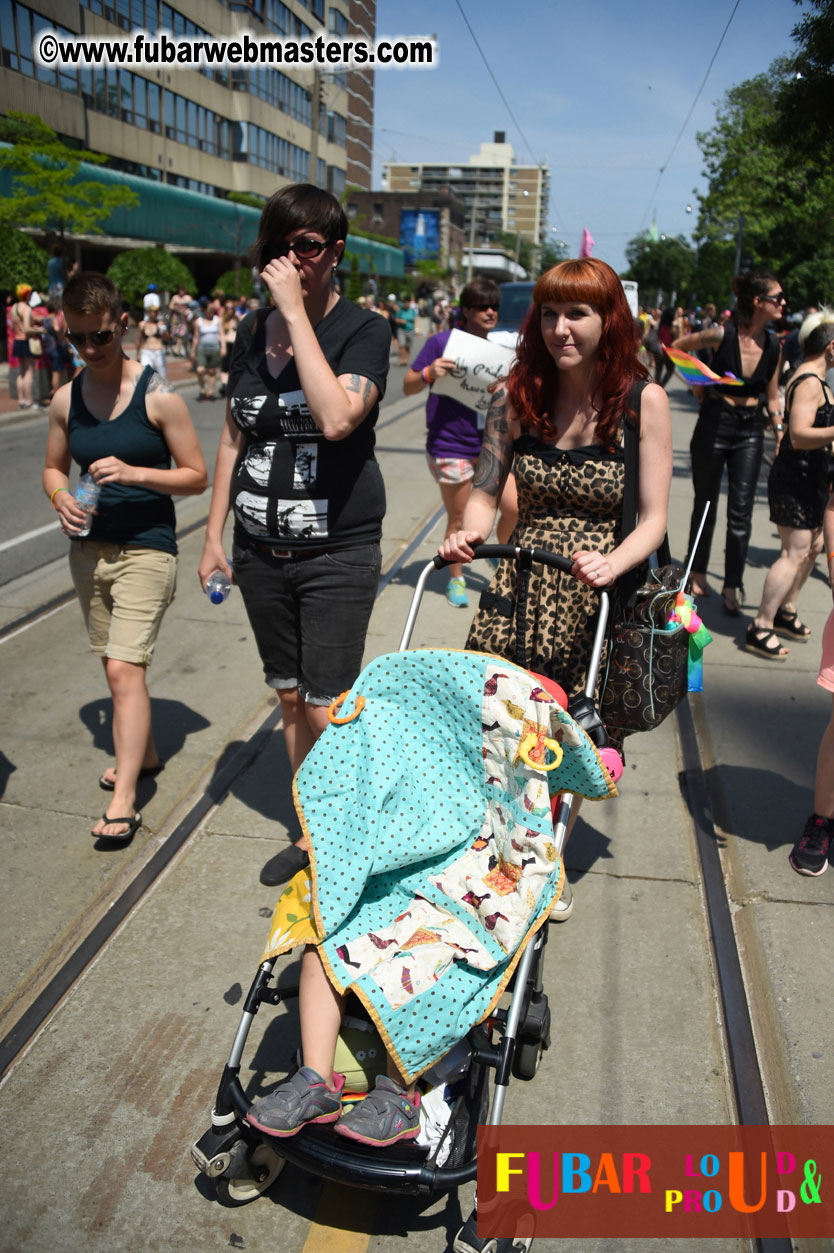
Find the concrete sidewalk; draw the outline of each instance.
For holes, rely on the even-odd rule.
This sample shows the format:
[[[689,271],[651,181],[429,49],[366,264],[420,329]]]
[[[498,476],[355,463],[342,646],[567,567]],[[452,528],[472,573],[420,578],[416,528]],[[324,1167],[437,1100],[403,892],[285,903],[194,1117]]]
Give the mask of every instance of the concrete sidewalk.
[[[237,1211],[221,1210],[188,1159],[188,1145],[204,1131],[219,1077],[266,934],[275,894],[257,883],[258,868],[294,830],[280,728],[68,997],[9,1075],[0,1093],[0,1112],[17,1134],[1,1185],[6,1194],[3,1248],[21,1250],[266,1249],[395,1252],[409,1234],[420,1253],[441,1253],[470,1206],[472,1190],[424,1206],[329,1188],[288,1168],[268,1197]],[[512,1083],[505,1121],[524,1123],[727,1123],[735,1118],[690,819],[679,781],[680,757],[672,718],[655,732],[628,741],[628,765],[618,801],[585,806],[565,859],[577,896],[572,921],[551,931],[545,986],[553,1012],[553,1045],[533,1083]],[[774,1121],[834,1123],[830,1034],[831,977],[827,967],[805,974],[806,954],[830,951],[834,937],[834,876],[803,880],[788,867],[786,855],[809,810],[816,747],[829,707],[814,683],[821,629],[831,601],[826,581],[814,576],[800,606],[815,635],[780,666],[739,649],[746,621],[725,618],[715,597],[699,606],[715,640],[706,653],[706,692],[694,698],[709,778]],[[83,660],[83,630],[73,607],[6,645],[11,686],[6,725],[15,759],[2,803],[8,880],[3,938],[12,977],[40,954],[72,939],[72,910],[92,885],[105,894],[109,878],[84,829],[105,747],[101,677]],[[150,684],[161,694],[164,755],[171,759],[144,806],[152,840],[159,840],[199,779],[211,778],[266,704],[257,660],[239,597],[213,609],[189,577],[199,544],[194,536],[183,545],[181,593],[164,626]],[[387,554],[404,544],[437,495],[422,460],[423,423],[419,410],[380,435],[380,456],[388,489]],[[259,1015],[244,1060],[244,1084],[263,1091],[289,1063],[298,1040],[295,1007]],[[379,599],[368,639],[368,657],[396,647],[416,575],[437,547],[439,527]],[[682,387],[672,384],[676,461],[669,526],[673,552],[682,558],[692,496],[686,452],[696,407]],[[411,646],[462,646],[470,615],[447,605],[439,574],[431,580]],[[751,607],[776,548],[765,505],[757,504],[747,598]],[[647,1241],[576,1241],[576,1249],[649,1249]],[[740,1248],[735,1241],[713,1241],[720,1251]],[[559,1248],[556,1242],[536,1241],[540,1253]]]

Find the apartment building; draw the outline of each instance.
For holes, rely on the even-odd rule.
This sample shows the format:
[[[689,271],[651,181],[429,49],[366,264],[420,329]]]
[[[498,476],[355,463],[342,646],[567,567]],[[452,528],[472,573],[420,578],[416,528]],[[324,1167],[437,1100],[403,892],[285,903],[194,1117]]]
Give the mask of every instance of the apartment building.
[[[517,163],[512,145],[506,142],[505,132],[494,132],[493,142],[481,144],[479,153],[470,157],[467,164],[415,163],[388,163],[383,166],[383,187],[390,193],[436,192],[446,188],[465,205],[465,230],[467,238],[477,246],[486,246],[500,231],[518,234],[535,245],[541,244],[547,237],[549,198],[549,168],[545,165],[522,165]]]

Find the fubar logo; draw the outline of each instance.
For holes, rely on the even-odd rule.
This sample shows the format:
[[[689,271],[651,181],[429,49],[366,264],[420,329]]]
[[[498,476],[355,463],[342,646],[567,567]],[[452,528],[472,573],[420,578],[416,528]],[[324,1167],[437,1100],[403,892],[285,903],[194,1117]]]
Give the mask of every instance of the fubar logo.
[[[834,1235],[834,1128],[827,1126],[674,1126],[482,1127],[478,1134],[478,1234],[501,1238],[533,1229],[539,1237],[736,1238],[820,1238]]]

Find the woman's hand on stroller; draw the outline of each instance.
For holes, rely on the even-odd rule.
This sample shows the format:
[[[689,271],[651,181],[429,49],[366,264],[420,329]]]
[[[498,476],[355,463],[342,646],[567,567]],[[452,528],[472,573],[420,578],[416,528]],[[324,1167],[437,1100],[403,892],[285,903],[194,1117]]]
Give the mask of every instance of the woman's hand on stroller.
[[[609,555],[587,550],[577,550],[573,555],[573,567],[572,572],[575,577],[593,588],[600,589],[611,585],[617,577],[610,564]]]
[[[485,543],[484,538],[477,532],[469,530],[459,530],[447,536],[438,549],[438,554],[447,561],[455,563],[459,562],[468,563],[473,560],[475,546]]]

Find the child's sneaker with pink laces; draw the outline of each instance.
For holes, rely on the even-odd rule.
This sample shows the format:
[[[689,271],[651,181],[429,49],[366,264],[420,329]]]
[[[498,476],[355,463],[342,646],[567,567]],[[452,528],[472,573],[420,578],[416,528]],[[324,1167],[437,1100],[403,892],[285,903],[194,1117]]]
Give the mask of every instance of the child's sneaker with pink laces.
[[[339,1119],[341,1111],[341,1095],[344,1084],[344,1075],[333,1073],[335,1089],[329,1089],[321,1075],[310,1067],[302,1066],[291,1078],[283,1082],[271,1093],[255,1102],[245,1118],[251,1125],[268,1135],[281,1138],[295,1135],[305,1125],[312,1123],[332,1123]]]

